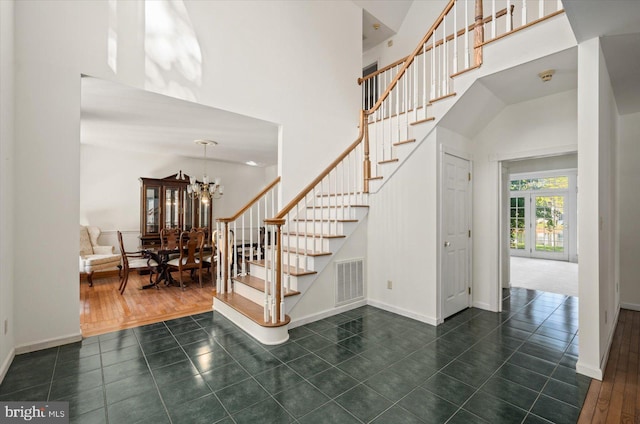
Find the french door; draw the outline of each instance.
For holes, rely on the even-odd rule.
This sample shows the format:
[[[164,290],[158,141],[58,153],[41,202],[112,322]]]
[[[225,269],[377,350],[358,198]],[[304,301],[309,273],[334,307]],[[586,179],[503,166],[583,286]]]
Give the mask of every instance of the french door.
[[[510,247],[512,255],[547,259],[568,260],[568,230],[565,218],[568,214],[567,192],[554,192],[545,193],[541,192],[532,193],[512,192],[510,199]]]

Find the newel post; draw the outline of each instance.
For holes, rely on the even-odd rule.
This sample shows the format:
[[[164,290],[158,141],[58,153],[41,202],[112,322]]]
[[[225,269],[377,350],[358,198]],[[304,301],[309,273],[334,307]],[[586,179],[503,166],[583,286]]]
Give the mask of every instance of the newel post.
[[[363,128],[364,140],[364,148],[363,177],[363,193],[369,193],[369,183],[371,175],[370,148],[369,143],[368,118],[365,111],[361,109],[360,116],[360,124]]]
[[[478,66],[482,64],[482,44],[484,41],[484,33],[483,10],[483,0],[475,0],[475,27],[474,32],[475,36],[474,45],[474,65]]]
[[[282,287],[282,250],[281,245],[282,233],[281,229],[285,223],[286,219],[271,218],[273,219],[265,219],[265,224],[276,226],[275,240],[276,254],[275,263],[271,265],[275,268],[275,281],[272,300],[273,309],[272,320],[275,324],[276,320],[284,321],[284,299]]]
[[[221,260],[222,264],[218,265],[222,267],[222,275],[223,293],[229,293],[230,282],[229,261],[229,222],[224,221],[223,226],[223,244]]]

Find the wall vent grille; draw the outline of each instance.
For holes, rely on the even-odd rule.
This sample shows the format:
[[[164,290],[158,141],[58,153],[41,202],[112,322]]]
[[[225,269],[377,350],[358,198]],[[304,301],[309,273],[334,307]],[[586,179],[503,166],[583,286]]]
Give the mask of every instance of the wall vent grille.
[[[351,303],[364,298],[364,259],[361,258],[344,261],[336,262],[335,306],[339,306],[344,304]]]

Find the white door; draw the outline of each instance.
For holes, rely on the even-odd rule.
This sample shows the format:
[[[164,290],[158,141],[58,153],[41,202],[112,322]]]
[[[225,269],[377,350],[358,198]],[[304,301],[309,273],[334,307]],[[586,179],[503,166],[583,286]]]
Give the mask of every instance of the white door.
[[[450,155],[445,153],[443,167],[443,181],[442,238],[443,242],[441,260],[441,266],[443,305],[443,318],[450,316],[470,306],[470,248],[471,244],[470,209],[471,179],[469,161]]]

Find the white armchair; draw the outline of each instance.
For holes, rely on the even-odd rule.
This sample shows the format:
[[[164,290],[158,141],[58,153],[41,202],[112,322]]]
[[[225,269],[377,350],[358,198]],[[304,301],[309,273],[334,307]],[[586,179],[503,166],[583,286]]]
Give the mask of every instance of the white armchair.
[[[80,225],[80,232],[79,272],[87,275],[87,279],[90,286],[93,286],[92,276],[95,271],[102,271],[119,270],[121,267],[121,255],[115,254],[115,250],[113,246],[102,246],[98,245],[98,239],[101,232],[99,228],[94,226],[84,226]]]

